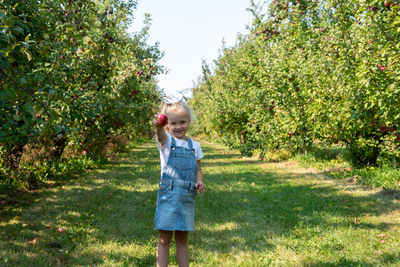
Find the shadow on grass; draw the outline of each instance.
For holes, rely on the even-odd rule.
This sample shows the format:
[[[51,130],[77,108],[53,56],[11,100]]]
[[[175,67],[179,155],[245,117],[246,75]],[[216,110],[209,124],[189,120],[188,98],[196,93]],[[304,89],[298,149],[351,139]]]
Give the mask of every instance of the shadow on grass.
[[[0,266],[46,266],[78,264],[101,264],[118,254],[117,258],[130,266],[148,266],[155,263],[155,252],[156,242],[148,254],[138,250],[136,255],[131,255],[112,252],[110,257],[106,252],[102,255],[99,250],[84,250],[85,246],[89,247],[95,242],[101,246],[113,241],[118,244],[148,244],[156,239],[157,232],[153,230],[154,212],[157,192],[155,187],[143,191],[142,187],[147,181],[149,185],[158,185],[159,167],[158,153],[151,148],[145,146],[127,153],[126,158],[120,161],[111,162],[101,169],[77,180],[71,179],[64,179],[64,184],[37,192],[27,193],[18,197],[12,202],[7,203],[0,212]],[[112,250],[118,250],[118,247],[111,247]],[[123,189],[128,186],[129,190]]]
[[[338,156],[342,157],[345,161],[350,162],[352,161],[352,156],[349,150],[343,147],[331,147],[317,146],[313,146],[312,150],[308,153],[312,154],[315,159],[320,162],[333,160],[337,158]]]
[[[315,262],[307,264],[307,266],[323,267],[336,266],[355,266],[372,267],[381,266],[377,264],[371,264],[360,261],[355,261],[347,259],[343,257],[344,258],[340,258],[337,262],[325,262],[319,261],[321,262]],[[382,254],[381,257],[382,261],[381,261],[384,266],[392,266],[392,264],[395,264],[400,262],[400,258],[398,255],[386,254]]]
[[[204,249],[222,252],[228,252],[233,248],[239,248],[245,250],[262,251],[271,246],[269,240],[275,236],[288,235],[292,230],[304,225],[308,227],[321,229],[348,228],[376,229],[385,230],[398,224],[389,224],[385,223],[375,224],[357,222],[353,219],[368,214],[378,216],[400,208],[400,205],[393,204],[388,200],[376,198],[369,196],[357,196],[338,194],[338,190],[331,186],[311,185],[299,185],[286,182],[287,179],[298,176],[298,174],[290,174],[286,176],[279,176],[272,173],[261,174],[257,170],[251,172],[236,174],[218,174],[206,178],[209,180],[207,194],[197,201],[199,208],[197,215],[197,222],[204,226],[196,234],[199,241],[202,236],[207,236],[207,240],[204,244]],[[213,189],[214,186],[223,189]]]
[[[22,263],[47,265],[92,264],[103,264],[107,258],[133,266],[149,266],[155,263],[157,233],[153,228],[159,170],[158,150],[152,146],[146,145],[130,151],[122,161],[108,163],[107,168],[67,186],[44,194],[40,202],[26,206],[7,209],[1,213],[2,222],[9,222],[0,225],[0,263],[7,259],[6,266],[16,266]],[[335,187],[318,184],[300,184],[289,182],[299,175],[293,172],[283,176],[273,172],[264,172],[259,168],[255,168],[238,173],[229,173],[205,174],[206,194],[197,196],[196,209],[196,232],[191,234],[189,242],[206,251],[222,253],[230,252],[234,248],[244,251],[259,252],[274,248],[273,238],[294,234],[295,229],[303,227],[329,230],[334,228],[371,229],[387,230],[396,224],[381,223],[377,224],[356,222],[354,218],[369,214],[378,216],[400,208],[385,198],[339,194]],[[206,165],[215,168],[220,164],[207,162],[211,160],[228,160],[237,158],[237,155],[215,153],[214,149],[205,147]],[[94,244],[102,247],[111,242],[117,244],[106,252],[99,250],[84,250]],[[120,251],[119,247],[125,244],[135,245],[137,256]],[[323,230],[315,230],[311,233],[305,230],[300,235],[324,235]],[[381,255],[382,261],[387,262],[398,260],[392,255]],[[329,266],[329,262],[318,263],[314,265]],[[231,164],[249,164],[240,160]],[[37,238],[37,244],[26,243]],[[344,264],[352,263],[343,258]],[[101,253],[109,253],[103,259]],[[132,190],[121,189],[128,187]],[[62,225],[63,231],[58,230]]]

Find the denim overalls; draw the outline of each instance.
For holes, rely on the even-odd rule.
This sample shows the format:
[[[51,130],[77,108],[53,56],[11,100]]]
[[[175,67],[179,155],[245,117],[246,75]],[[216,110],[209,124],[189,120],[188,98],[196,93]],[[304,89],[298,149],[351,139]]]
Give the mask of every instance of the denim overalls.
[[[163,169],[159,184],[159,189],[157,199],[157,204],[155,214],[155,229],[167,230],[194,231],[194,212],[196,191],[195,190],[196,176],[198,167],[195,157],[195,152],[193,148],[191,139],[187,138],[189,150],[188,148],[177,146],[173,136],[171,142],[170,154],[166,165]]]

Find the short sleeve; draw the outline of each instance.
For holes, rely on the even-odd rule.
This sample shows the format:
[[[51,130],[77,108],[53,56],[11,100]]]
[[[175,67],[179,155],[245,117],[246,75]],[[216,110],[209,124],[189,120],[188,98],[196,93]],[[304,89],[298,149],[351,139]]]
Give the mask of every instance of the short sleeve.
[[[162,148],[161,145],[158,141],[157,144],[158,150],[163,151],[165,151],[165,149],[170,147],[172,140],[171,142],[171,138],[172,138],[170,134],[166,133],[167,137],[167,140],[164,146]]]
[[[170,153],[170,147],[172,142],[171,135],[167,133],[167,140],[164,146],[162,147],[160,147],[160,143],[158,142],[157,141],[157,146],[160,152],[160,165],[162,171],[163,169],[166,165],[167,164]]]
[[[200,145],[197,141],[195,144],[195,157],[196,161],[201,160],[204,156]]]

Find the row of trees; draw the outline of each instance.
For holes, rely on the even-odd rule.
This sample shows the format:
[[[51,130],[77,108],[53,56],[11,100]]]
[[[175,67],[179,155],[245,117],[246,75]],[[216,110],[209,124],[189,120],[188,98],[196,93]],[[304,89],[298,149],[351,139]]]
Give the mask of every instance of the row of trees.
[[[23,159],[29,159],[28,154],[35,151],[31,165],[42,165],[47,162],[60,159],[68,151],[69,156],[87,155],[94,157],[101,155],[106,145],[118,136],[125,133],[129,137],[151,134],[151,126],[148,122],[156,111],[161,98],[154,76],[164,71],[159,62],[162,55],[156,44],[147,44],[149,17],[140,33],[128,33],[128,28],[132,23],[133,13],[137,1],[111,0],[105,1],[87,0],[0,0],[0,177],[0,182],[12,183],[22,179],[32,179],[29,168],[21,168]]]
[[[235,47],[223,48],[213,67],[203,64],[203,76],[193,91],[192,105],[196,110],[202,129],[210,135],[219,136],[228,144],[239,149],[246,154],[258,152],[264,155],[268,150],[285,149],[295,152],[310,150],[314,141],[318,140],[328,144],[341,143],[349,147],[355,165],[376,165],[381,155],[391,159],[400,159],[400,42],[400,3],[396,0],[355,0],[351,1],[337,0],[273,0],[265,11],[266,3],[256,6],[253,2],[249,10],[255,15],[249,34],[238,36]]]

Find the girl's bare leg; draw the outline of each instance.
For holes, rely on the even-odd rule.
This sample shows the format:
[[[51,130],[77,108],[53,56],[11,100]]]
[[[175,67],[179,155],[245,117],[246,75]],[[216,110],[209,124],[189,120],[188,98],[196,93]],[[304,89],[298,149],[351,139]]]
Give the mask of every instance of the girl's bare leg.
[[[159,234],[157,252],[157,267],[164,267],[168,266],[169,256],[169,249],[172,238],[172,236],[173,232],[171,231],[159,230]]]
[[[189,257],[188,242],[188,238],[189,232],[187,231],[175,231],[176,252],[177,261],[179,266],[180,267],[188,267],[189,265]]]

